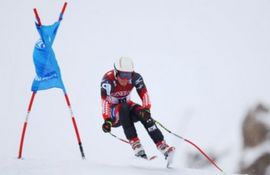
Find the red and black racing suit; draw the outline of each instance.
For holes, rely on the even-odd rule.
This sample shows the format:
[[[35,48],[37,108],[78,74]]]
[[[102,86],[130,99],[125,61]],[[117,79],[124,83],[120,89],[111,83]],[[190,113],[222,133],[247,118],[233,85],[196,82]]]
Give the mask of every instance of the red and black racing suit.
[[[112,127],[122,126],[126,137],[129,141],[137,137],[136,129],[134,125],[135,122],[140,121],[146,129],[152,140],[156,143],[163,141],[164,138],[161,132],[157,127],[154,120],[152,118],[150,113],[150,109],[151,105],[145,84],[142,77],[139,73],[133,72],[132,77],[126,86],[121,86],[116,79],[113,70],[111,70],[104,75],[101,84],[102,110],[103,119],[112,121]],[[138,94],[142,101],[142,105],[137,104],[130,100],[130,94],[131,92],[134,87],[136,88]]]

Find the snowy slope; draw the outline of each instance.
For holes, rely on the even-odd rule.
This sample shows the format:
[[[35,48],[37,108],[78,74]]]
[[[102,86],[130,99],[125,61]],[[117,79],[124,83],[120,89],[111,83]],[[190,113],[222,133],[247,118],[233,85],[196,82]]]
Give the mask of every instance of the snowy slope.
[[[107,161],[97,162],[99,161],[77,160],[44,160],[36,159],[38,160],[31,159],[33,160],[25,160],[21,161],[15,160],[9,160],[0,166],[1,170],[1,174],[10,175],[18,174],[37,175],[35,174],[44,175],[52,175],[63,174],[68,175],[77,174],[84,175],[93,174],[100,175],[104,174],[131,175],[143,174],[152,175],[177,175],[181,174],[186,175],[237,175],[233,174],[220,173],[215,171],[199,170],[192,169],[170,168],[171,169],[166,168],[159,162],[145,162],[141,160],[139,163],[138,159],[135,164],[133,161],[125,162],[126,161],[114,163]]]
[[[134,60],[136,70],[142,74],[147,85],[152,103],[152,113],[156,119],[172,130],[196,143],[207,152],[213,151],[219,154],[227,153],[216,162],[227,172],[238,172],[241,143],[240,124],[249,107],[260,101],[270,104],[270,85],[269,80],[270,54],[269,45],[270,18],[269,2],[262,0],[229,0],[225,1],[207,0],[192,0],[188,1],[170,0],[138,0],[134,1],[120,0],[92,0],[68,1],[68,7],[54,44],[54,48],[66,88],[69,94],[87,158],[86,162],[80,159],[79,149],[69,114],[62,92],[58,89],[40,92],[37,94],[29,120],[24,147],[24,161],[16,160],[21,132],[30,95],[31,84],[35,75],[32,60],[32,49],[38,37],[34,24],[33,8],[37,6],[43,24],[50,24],[56,20],[64,1],[60,1],[12,0],[7,1],[1,0],[0,5],[0,49],[0,72],[1,76],[0,97],[1,114],[0,119],[0,175],[17,174],[23,175],[40,174],[103,174],[107,173],[118,174],[169,174],[217,174],[216,169],[211,166],[202,171],[189,169],[198,169],[195,165],[188,167],[186,163],[186,152],[197,152],[191,146],[164,132],[167,142],[177,147],[174,169],[167,170],[160,162],[149,168],[137,168],[130,164],[132,153],[130,147],[122,143],[101,131],[101,116],[99,86],[103,73],[112,68],[113,60],[122,55],[131,56]],[[142,127],[137,123],[139,135],[149,155],[159,154]],[[124,137],[120,128],[112,131],[119,136]],[[133,98],[139,102],[135,92]]]

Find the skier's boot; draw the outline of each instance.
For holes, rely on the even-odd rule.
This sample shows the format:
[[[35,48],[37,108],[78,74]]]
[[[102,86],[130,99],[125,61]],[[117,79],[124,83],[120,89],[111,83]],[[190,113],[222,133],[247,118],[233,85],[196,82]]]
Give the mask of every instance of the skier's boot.
[[[132,139],[131,138],[130,143],[131,144],[133,151],[134,149],[135,156],[142,158],[147,159],[147,156],[143,147],[141,143],[140,142],[140,141],[137,137]]]
[[[168,167],[172,164],[175,151],[175,147],[171,146],[169,146],[164,140],[162,141],[157,143],[156,145],[158,150],[164,155],[166,160],[167,160],[167,167]]]

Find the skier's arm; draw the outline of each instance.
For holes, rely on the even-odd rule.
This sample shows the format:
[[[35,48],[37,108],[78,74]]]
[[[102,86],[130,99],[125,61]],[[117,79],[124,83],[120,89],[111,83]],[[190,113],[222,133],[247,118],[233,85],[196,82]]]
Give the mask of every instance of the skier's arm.
[[[109,81],[104,78],[103,79],[101,83],[101,92],[102,108],[102,115],[104,120],[109,120],[110,118],[110,104],[108,100],[107,101],[107,97],[110,95],[111,89],[111,85],[110,81]]]
[[[134,73],[133,78],[133,83],[136,88],[138,94],[142,101],[142,104],[143,108],[148,109],[152,108],[151,107],[151,104],[148,93],[146,86],[141,75],[137,73]]]
[[[102,130],[106,133],[111,131],[112,123],[110,111],[111,105],[107,99],[109,99],[106,97],[110,96],[112,86],[110,81],[106,79],[106,76],[104,76],[102,81],[101,84],[101,91],[102,109],[102,114],[104,121],[104,123],[102,125]]]

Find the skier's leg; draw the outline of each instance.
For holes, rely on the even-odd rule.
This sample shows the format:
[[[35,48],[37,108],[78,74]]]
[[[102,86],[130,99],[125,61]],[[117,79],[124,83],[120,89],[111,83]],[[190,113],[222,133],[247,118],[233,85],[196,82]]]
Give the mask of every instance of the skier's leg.
[[[131,118],[130,113],[130,108],[128,104],[126,103],[120,103],[118,107],[119,113],[119,120],[122,126],[127,139],[129,140],[131,146],[134,151],[135,156],[141,157],[143,158],[147,158],[147,155],[146,155],[143,147],[140,142],[139,137],[138,139],[136,129],[133,123],[137,121],[135,121]]]
[[[162,133],[158,127],[156,126],[155,122],[151,116],[151,115],[150,111],[144,109],[140,106],[139,105],[135,105],[131,111],[131,116],[132,114],[133,119],[138,120],[141,122],[147,131],[149,135],[155,144],[156,144],[164,140],[164,137]]]
[[[119,105],[118,103],[117,109],[119,113],[119,120],[121,124],[124,131],[125,135],[128,140],[132,140],[133,138],[137,138],[137,133],[133,122],[130,116],[130,114],[129,107],[127,103],[120,103]]]
[[[138,119],[143,124],[153,141],[156,145],[158,150],[164,155],[167,160],[168,157],[168,163],[171,163],[172,161],[173,154],[175,149],[174,147],[170,146],[165,142],[164,137],[162,133],[156,125],[154,120],[151,116],[151,114],[149,110],[146,110],[141,107],[142,106],[137,105],[131,110],[131,114],[133,114],[133,118]]]

